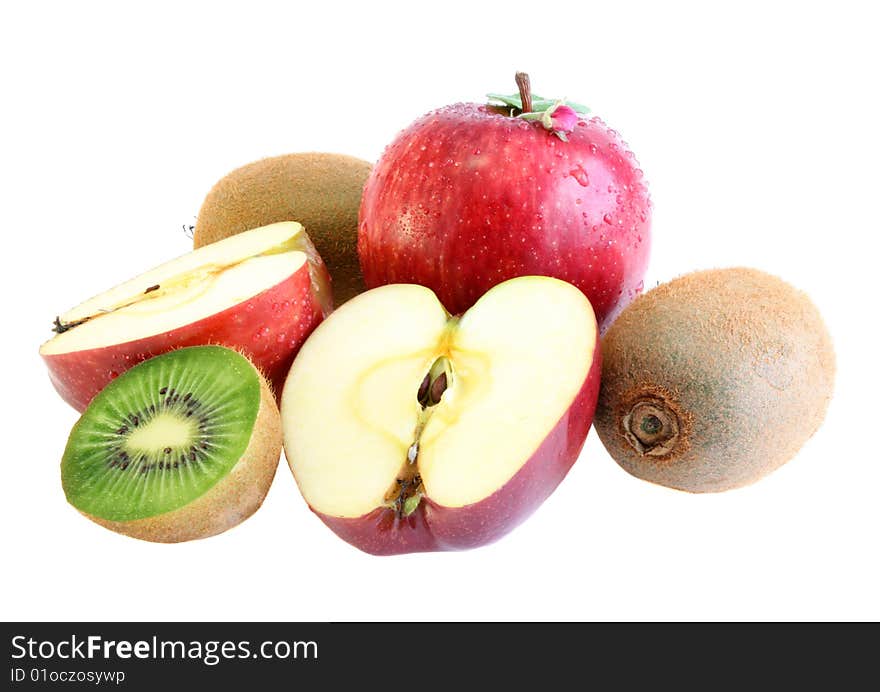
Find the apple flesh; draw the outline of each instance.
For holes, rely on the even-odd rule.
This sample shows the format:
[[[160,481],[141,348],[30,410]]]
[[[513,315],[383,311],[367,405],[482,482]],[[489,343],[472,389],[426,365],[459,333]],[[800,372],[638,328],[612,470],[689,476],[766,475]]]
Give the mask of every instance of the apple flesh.
[[[340,537],[366,552],[379,555],[476,547],[497,540],[530,515],[555,490],[579,455],[591,423],[598,393],[600,365],[596,319],[588,300],[572,285],[549,277],[522,277],[495,286],[461,317],[450,317],[433,292],[423,286],[398,284],[377,288],[352,299],[319,326],[303,347],[288,376],[281,402],[286,457],[300,490],[311,509]]]
[[[332,308],[327,271],[299,223],[283,222],[246,232],[197,250],[162,265],[85,302],[56,319],[55,336],[39,348],[54,386],[64,399],[80,412],[111,379],[143,360],[177,348],[194,345],[217,344],[241,351],[260,369],[279,394],[290,366],[302,343]]]
[[[551,276],[573,283],[590,299],[602,331],[642,289],[650,247],[651,204],[641,170],[622,138],[598,118],[578,119],[564,141],[537,122],[510,116],[509,110],[473,103],[443,107],[416,120],[388,146],[367,180],[360,208],[358,245],[362,271],[368,288],[391,283],[417,283],[431,288],[452,313],[465,311],[491,287],[512,277],[534,274]]]

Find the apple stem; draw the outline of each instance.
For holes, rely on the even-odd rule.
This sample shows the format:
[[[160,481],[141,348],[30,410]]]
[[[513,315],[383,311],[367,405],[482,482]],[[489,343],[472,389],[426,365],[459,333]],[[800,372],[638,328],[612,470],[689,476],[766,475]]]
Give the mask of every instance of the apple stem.
[[[90,317],[83,318],[83,319],[71,322],[62,322],[60,317],[56,316],[53,325],[52,331],[57,334],[61,334],[82,324],[90,319]]]
[[[517,72],[515,75],[515,79],[519,92],[522,105],[522,113],[530,113],[532,110],[532,101],[530,84],[530,80],[528,74],[524,72]]]

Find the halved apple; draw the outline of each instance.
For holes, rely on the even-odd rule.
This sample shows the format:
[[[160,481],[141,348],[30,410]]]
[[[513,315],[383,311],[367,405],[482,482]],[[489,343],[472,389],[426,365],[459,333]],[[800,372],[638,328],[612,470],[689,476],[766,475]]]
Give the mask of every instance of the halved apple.
[[[430,289],[415,285],[389,285],[366,292],[346,303],[319,327],[306,342],[289,373],[281,403],[285,453],[300,490],[312,510],[340,537],[368,553],[381,554],[472,548],[498,539],[531,514],[555,489],[575,461],[587,436],[596,404],[600,375],[596,320],[589,302],[573,285],[548,277],[521,277],[495,286],[460,318],[450,316]]]
[[[81,412],[110,379],[145,359],[184,346],[216,344],[240,350],[264,373],[279,395],[289,368],[302,343],[332,308],[329,275],[300,223],[282,222],[246,232],[186,254],[88,300],[54,320],[56,335],[39,348],[55,388],[68,403]]]

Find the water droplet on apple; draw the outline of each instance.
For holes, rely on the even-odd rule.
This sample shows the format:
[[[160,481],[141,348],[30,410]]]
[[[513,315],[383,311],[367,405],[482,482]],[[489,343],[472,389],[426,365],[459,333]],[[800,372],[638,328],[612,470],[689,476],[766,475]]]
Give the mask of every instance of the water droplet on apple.
[[[603,221],[607,224],[613,224],[613,220],[610,214],[605,214],[603,217]]]
[[[583,187],[589,186],[589,178],[587,173],[582,166],[577,166],[569,171],[569,174]]]

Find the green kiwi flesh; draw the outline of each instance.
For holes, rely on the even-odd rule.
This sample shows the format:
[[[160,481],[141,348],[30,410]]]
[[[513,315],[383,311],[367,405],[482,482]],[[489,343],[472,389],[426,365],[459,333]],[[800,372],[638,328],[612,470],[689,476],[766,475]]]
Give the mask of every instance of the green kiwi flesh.
[[[737,268],[696,272],[676,279],[641,296],[622,312],[602,340],[603,372],[595,426],[606,449],[622,468],[640,479],[691,492],[719,492],[753,483],[791,459],[821,424],[832,394],[835,366],[832,341],[819,312],[807,296],[776,277],[753,269]]]
[[[203,496],[225,477],[243,456],[249,444],[261,405],[261,377],[248,360],[237,352],[217,346],[183,348],[142,362],[108,384],[93,400],[71,432],[61,465],[63,489],[71,505],[93,518],[123,523],[173,512]]]

